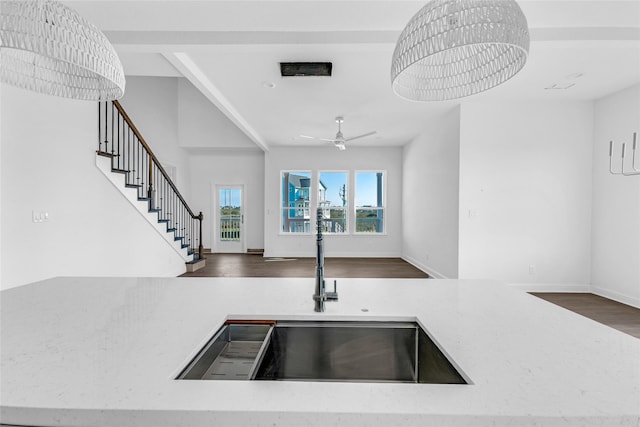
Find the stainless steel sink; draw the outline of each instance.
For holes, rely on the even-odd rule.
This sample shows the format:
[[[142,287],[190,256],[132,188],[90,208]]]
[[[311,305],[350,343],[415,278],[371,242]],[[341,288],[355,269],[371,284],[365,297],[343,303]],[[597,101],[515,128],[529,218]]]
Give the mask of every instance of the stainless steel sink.
[[[219,330],[183,371],[177,379],[216,380],[247,380],[253,377],[257,364],[258,356],[263,353],[273,328],[268,324],[254,324],[227,323]]]
[[[178,379],[222,379],[313,381],[384,382],[455,384],[467,384],[464,378],[419,325],[414,322],[348,322],[326,321],[278,321],[263,325],[246,325],[229,323],[221,329],[185,369]]]

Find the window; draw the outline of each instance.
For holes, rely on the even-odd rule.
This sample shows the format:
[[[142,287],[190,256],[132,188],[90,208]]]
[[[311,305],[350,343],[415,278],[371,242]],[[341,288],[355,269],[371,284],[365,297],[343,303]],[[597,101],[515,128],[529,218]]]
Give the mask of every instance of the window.
[[[356,207],[355,230],[356,233],[384,233],[384,172],[356,172],[355,179],[355,203]]]
[[[318,184],[318,207],[322,209],[323,215],[323,233],[347,233],[348,195],[347,190],[348,174],[345,172],[320,172]]]
[[[311,233],[310,216],[310,199],[311,175],[311,171],[283,171],[281,179],[281,195],[282,199],[281,208],[281,231],[285,233]]]

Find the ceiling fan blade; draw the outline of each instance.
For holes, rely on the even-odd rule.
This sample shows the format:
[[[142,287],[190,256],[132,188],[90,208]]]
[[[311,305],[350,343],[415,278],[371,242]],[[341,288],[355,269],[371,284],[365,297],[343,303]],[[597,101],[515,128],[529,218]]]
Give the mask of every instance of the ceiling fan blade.
[[[337,140],[333,139],[330,139],[320,138],[312,136],[304,135],[299,135],[300,138],[312,139],[321,141],[334,143]]]
[[[350,141],[361,138],[373,135],[377,133],[378,132],[374,131],[372,132],[371,132],[353,137],[347,138],[346,137],[345,141]]]

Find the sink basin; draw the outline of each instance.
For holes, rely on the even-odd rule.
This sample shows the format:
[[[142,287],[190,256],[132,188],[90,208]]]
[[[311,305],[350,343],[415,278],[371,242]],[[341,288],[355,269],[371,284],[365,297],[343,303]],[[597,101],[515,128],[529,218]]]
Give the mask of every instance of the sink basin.
[[[383,322],[305,321],[275,321],[260,325],[235,324],[230,320],[212,339],[177,379],[227,380],[232,379],[259,380],[317,381],[428,383],[449,384],[468,384],[464,378],[422,328],[416,322]]]

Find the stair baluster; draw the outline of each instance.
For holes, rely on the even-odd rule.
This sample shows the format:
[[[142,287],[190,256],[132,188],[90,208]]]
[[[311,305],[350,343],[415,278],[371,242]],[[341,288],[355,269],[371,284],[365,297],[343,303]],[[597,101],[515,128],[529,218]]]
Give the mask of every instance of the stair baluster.
[[[126,186],[136,188],[138,199],[147,201],[149,212],[155,212],[158,216],[158,222],[166,224],[167,230],[174,233],[174,239],[193,256],[194,261],[202,259],[202,227],[203,213],[194,214],[161,164],[118,101],[98,102],[98,155],[111,158],[112,171],[124,174]],[[109,118],[109,104],[111,102],[111,113]],[[109,124],[112,129],[109,136]]]

